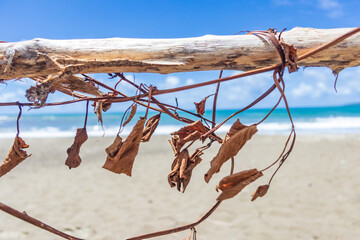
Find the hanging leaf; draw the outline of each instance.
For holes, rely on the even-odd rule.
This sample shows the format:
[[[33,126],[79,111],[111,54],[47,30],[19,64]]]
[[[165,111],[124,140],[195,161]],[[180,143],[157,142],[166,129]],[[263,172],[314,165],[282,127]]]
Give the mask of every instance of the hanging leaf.
[[[29,147],[22,138],[21,138],[17,136],[16,137],[12,146],[7,156],[3,162],[0,166],[0,177],[1,177],[10,171],[14,168],[20,163],[28,157],[32,155],[30,154],[26,154],[28,153],[22,149],[27,148]]]
[[[267,192],[269,188],[269,185],[261,185],[263,186],[259,186],[256,191],[256,192],[252,194],[252,198],[251,201],[253,201],[257,199],[259,197],[264,197],[262,196],[266,195]]]
[[[184,170],[182,174],[180,174],[180,178],[182,181],[183,187],[183,191],[181,192],[184,192],[190,181],[192,174],[193,169],[203,160],[199,157],[204,153],[202,151],[198,150],[196,150],[194,154],[190,157],[190,161],[189,161],[187,166],[185,170]]]
[[[187,125],[175,132],[171,133],[172,137],[171,141],[169,141],[174,151],[174,155],[178,155],[181,149],[185,143],[198,139],[200,139],[201,135],[207,132],[207,128],[199,121],[197,121]]]
[[[203,116],[203,115],[205,111],[205,104],[208,97],[205,97],[203,100],[198,103],[194,102],[196,108],[196,112],[200,115]]]
[[[249,184],[257,179],[262,176],[263,176],[262,172],[260,172],[256,169],[250,169],[252,170],[247,170],[233,174],[222,179],[219,183],[216,189],[216,190],[220,189],[222,192],[218,198],[216,200],[220,201],[231,198],[235,196],[244,188]]]
[[[173,135],[177,135],[181,138],[184,138],[192,133],[197,131],[203,134],[204,133],[208,132],[207,131],[206,127],[200,122],[202,121],[197,121],[183,127],[177,131],[170,134]]]
[[[107,159],[103,167],[104,168],[115,173],[124,173],[131,177],[133,164],[138,151],[141,139],[143,135],[143,131],[146,118],[141,117],[136,124],[129,135],[123,143],[122,140],[118,135],[113,144],[109,146],[106,150],[107,154],[108,154]]]
[[[94,113],[96,114],[98,121],[98,123],[99,121],[103,129],[102,110],[103,112],[103,102],[94,102],[93,107],[94,105]]]
[[[102,128],[104,131],[103,124],[103,117],[102,112],[105,112],[110,109],[111,105],[111,102],[96,101],[91,105],[94,106],[94,113],[96,114],[98,121],[99,122],[100,122]],[[102,97],[114,97],[118,95],[115,93],[109,93],[107,94],[102,94]]]
[[[123,142],[122,143],[122,138],[118,135],[117,135],[114,141],[109,147],[105,149],[105,152],[109,155],[107,156],[111,159],[109,159],[109,162],[111,162],[118,152],[121,147]]]
[[[168,176],[168,181],[171,187],[173,187],[177,186],[178,191],[181,191],[181,187],[182,188],[182,192],[184,192],[191,179],[192,171],[196,165],[197,165],[203,160],[199,157],[203,154],[200,150],[196,150],[194,154],[190,157],[189,158],[189,153],[187,149],[184,149],[181,153],[176,156],[173,162],[172,166],[172,170]]]
[[[231,128],[227,134],[217,154],[211,162],[211,167],[205,175],[205,182],[209,182],[213,174],[217,173],[220,169],[224,162],[233,157],[236,156],[239,151],[245,144],[257,131],[256,125],[246,126],[240,123],[238,118],[237,121],[233,124]]]
[[[149,119],[146,124],[143,132],[143,136],[141,140],[143,142],[148,142],[155,131],[160,121],[161,113],[155,115],[150,118]]]
[[[298,57],[297,54],[297,50],[293,45],[289,45],[284,42],[282,38],[280,41],[280,43],[284,52],[286,65],[287,65],[289,73],[291,73],[297,71],[299,67],[298,66],[297,61]]]
[[[71,147],[67,149],[67,152],[68,156],[65,162],[65,166],[66,164],[69,168],[69,169],[78,167],[82,161],[79,155],[81,146],[88,138],[86,128],[78,128],[77,131],[76,135],[74,139],[74,142]]]
[[[137,109],[137,104],[135,104],[131,106],[131,110],[130,114],[127,118],[125,122],[123,123],[123,127],[129,123],[131,121],[135,114]]]

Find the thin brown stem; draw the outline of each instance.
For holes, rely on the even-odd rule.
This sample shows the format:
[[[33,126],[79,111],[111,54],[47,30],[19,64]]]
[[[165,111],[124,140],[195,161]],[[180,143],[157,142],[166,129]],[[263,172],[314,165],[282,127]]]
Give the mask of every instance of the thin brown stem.
[[[360,27],[358,27],[354,29],[331,41],[330,42],[316,48],[298,57],[298,61],[300,61],[311,56],[320,52],[336,44],[341,42],[347,38],[359,32],[360,32]]]
[[[196,222],[179,227],[174,228],[162,231],[152,233],[139,236],[131,238],[126,239],[128,240],[136,240],[147,239],[155,237],[157,237],[174,233],[183,231],[189,229],[193,228],[208,218],[216,209],[221,203],[221,201],[217,201],[215,205],[206,213],[198,220]]]
[[[34,218],[29,216],[26,212],[20,212],[0,202],[0,210],[1,210],[15,217],[34,225],[45,230],[57,235],[63,238],[70,240],[82,240],[82,239],[74,237],[58,230]]]
[[[84,123],[84,128],[86,128],[87,124],[88,114],[89,100],[87,100],[86,107],[86,111]]]
[[[199,118],[207,122],[212,123],[213,123],[212,121],[206,118],[205,118],[199,114],[195,113],[189,111],[172,105],[160,102],[155,104],[159,104],[160,104],[166,107],[173,108],[170,110],[176,111],[174,110],[178,110],[194,116],[195,117]],[[142,99],[137,100],[140,101],[144,101],[144,102],[148,100]],[[163,110],[159,110],[163,113],[165,112]],[[156,103],[153,101],[150,102],[154,104]]]
[[[85,74],[82,74],[84,77],[97,84],[102,87],[120,95],[124,97],[129,97],[129,96],[103,83]],[[135,98],[133,101],[145,107],[147,107],[146,104],[139,102],[140,99],[136,100]],[[151,106],[150,105],[150,109],[160,112],[164,112],[162,110],[155,108]]]
[[[214,96],[213,104],[212,117],[212,128],[214,128],[216,124],[216,110],[218,94],[220,86],[220,81],[218,84],[217,82],[217,86]],[[221,79],[222,78],[223,70],[221,70],[219,75],[219,79]]]
[[[204,139],[217,130],[224,124],[233,117],[243,112],[257,104],[259,102],[266,97],[274,90],[276,89],[276,85],[274,83],[269,89],[254,101],[244,108],[232,114],[222,122],[215,127],[208,131],[208,132],[201,136],[202,139]]]
[[[18,103],[19,113],[17,119],[17,132],[16,136],[18,137],[20,132],[20,126],[19,122],[22,114],[22,104],[18,102],[16,103]]]
[[[152,97],[152,99],[155,103],[156,104],[167,114],[175,119],[176,119],[183,122],[183,120],[176,115],[170,112],[169,109],[168,109],[162,105],[161,104],[156,98]],[[136,84],[126,78],[125,77],[124,75],[119,73],[114,73],[123,80],[135,87],[140,91],[144,93],[146,93],[146,91]]]
[[[150,105],[152,97],[152,93],[153,89],[152,85],[150,85],[149,92],[148,100],[148,104],[146,109],[145,118],[147,118],[148,112]]]
[[[235,164],[234,157],[231,157],[231,165],[230,174],[231,176],[234,172],[234,166]]]

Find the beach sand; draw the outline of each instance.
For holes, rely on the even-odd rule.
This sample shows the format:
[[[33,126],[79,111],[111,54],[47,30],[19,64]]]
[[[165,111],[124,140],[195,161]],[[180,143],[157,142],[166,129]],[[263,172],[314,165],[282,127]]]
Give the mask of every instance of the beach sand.
[[[206,184],[202,175],[208,170],[210,161],[216,153],[218,146],[211,147],[203,156],[203,162],[195,168],[190,184],[184,194],[170,188],[167,179],[174,156],[165,136],[153,136],[150,143],[141,143],[139,155],[135,161],[132,177],[112,173],[102,168],[106,156],[104,149],[113,142],[113,137],[91,138],[84,144],[80,154],[83,161],[79,168],[69,170],[64,164],[66,157],[66,150],[73,142],[72,138],[43,139],[39,138],[24,139],[30,146],[28,152],[33,154],[11,172],[0,178],[0,201],[65,232],[80,238],[100,240],[124,239],[193,222],[214,205],[218,194],[215,190],[218,181],[230,172],[230,162]],[[203,223],[197,227],[197,239],[210,240],[228,239],[277,240],[301,239],[332,240],[358,240],[360,236],[360,135],[300,135],[297,139],[294,151],[275,177],[268,194],[264,197],[251,202],[251,195],[259,185],[266,184],[275,168],[265,171],[263,177],[247,187],[233,199],[224,201],[216,211]],[[235,160],[235,171],[253,168],[262,169],[276,159],[281,151],[287,136],[254,136],[237,156]],[[0,240],[34,239],[38,240],[61,239],[61,238],[0,211]],[[12,139],[0,139],[0,158],[4,159],[13,141]],[[153,239],[183,239],[189,236],[190,230],[182,232]]]

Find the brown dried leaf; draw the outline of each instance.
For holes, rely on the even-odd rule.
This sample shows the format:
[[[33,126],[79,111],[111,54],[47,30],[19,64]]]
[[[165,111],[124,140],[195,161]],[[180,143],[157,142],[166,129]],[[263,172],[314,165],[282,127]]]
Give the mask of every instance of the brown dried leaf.
[[[286,65],[287,65],[289,73],[291,73],[297,71],[298,69],[297,59],[298,59],[297,53],[297,49],[292,45],[289,45],[284,42],[282,38],[280,42],[280,43],[283,49],[285,56]]]
[[[30,154],[28,155],[26,151],[22,149],[27,148],[30,146],[25,143],[23,139],[17,136],[15,139],[13,144],[7,156],[3,162],[0,166],[0,177],[1,177],[10,171],[14,168],[20,163],[28,157],[32,155]]]
[[[93,103],[92,106],[94,106],[94,112],[96,115],[98,119],[98,122],[100,122],[102,129],[103,127],[103,123],[102,112],[105,112],[110,109],[111,105],[111,102],[107,102],[99,101]],[[108,94],[103,94],[100,96],[105,97],[113,97],[118,95],[114,93],[110,93]]]
[[[188,165],[184,171],[182,175],[183,193],[190,181],[192,174],[193,169],[203,160],[199,157],[204,153],[199,150],[196,150],[194,154],[190,157],[190,160]]]
[[[237,121],[233,124],[231,128],[227,134],[217,154],[211,162],[211,167],[205,175],[205,182],[209,182],[213,174],[217,173],[220,169],[224,162],[233,157],[236,156],[239,151],[246,143],[257,131],[256,125],[246,126],[240,123],[238,118]]]
[[[66,164],[69,168],[69,169],[78,167],[82,161],[79,155],[81,146],[88,138],[86,128],[78,128],[77,131],[76,135],[74,139],[74,142],[71,147],[67,149],[67,152],[68,156],[65,162],[65,166]]]
[[[94,82],[88,82],[84,81],[84,79],[75,75],[71,75],[67,77],[60,80],[62,81],[56,82],[56,86],[61,86],[72,91],[76,91],[80,92],[85,93],[96,96],[100,96],[102,95],[101,91],[99,91],[98,87],[97,87],[92,83]]]
[[[207,130],[205,126],[200,122],[202,121],[197,121],[183,127],[177,131],[170,134],[173,135],[177,135],[181,138],[184,138],[194,132],[197,131],[203,134],[207,132]]]
[[[179,129],[178,131],[171,133],[172,137],[171,142],[170,142],[173,148],[175,155],[178,155],[181,149],[186,142],[192,141],[198,139],[200,139],[200,136],[208,131],[208,129],[200,122],[202,121],[196,121]]]
[[[122,138],[118,135],[117,135],[114,141],[109,147],[105,149],[105,151],[108,155],[109,157],[114,158],[118,152],[122,145]]]
[[[256,191],[256,193],[255,191],[252,195],[252,197],[251,201],[253,201],[257,199],[259,197],[263,197],[267,192],[269,188],[269,185],[262,185],[258,187]]]
[[[104,168],[115,173],[124,173],[131,177],[133,164],[138,151],[143,132],[145,122],[147,118],[140,118],[134,127],[129,135],[123,143],[122,140],[118,135],[113,144],[109,146],[106,150],[108,154],[107,159],[103,167]]]
[[[168,176],[168,181],[171,187],[173,187],[177,186],[178,191],[181,191],[181,187],[182,188],[182,192],[184,192],[191,179],[192,171],[196,165],[197,165],[203,160],[199,157],[203,154],[200,150],[198,150],[190,157],[189,158],[189,153],[187,149],[185,149],[179,153],[175,158],[172,164],[172,170]]]
[[[233,174],[223,178],[219,183],[217,187],[217,191],[219,188],[222,192],[218,198],[216,200],[220,201],[234,197],[236,195],[244,188],[249,184],[257,179],[262,176],[263,176],[262,172],[260,172],[256,169],[250,169],[252,170],[247,170]]]
[[[136,112],[137,108],[137,104],[135,104],[131,106],[131,110],[130,114],[126,120],[123,124],[123,126],[127,125],[132,119],[134,116]]]
[[[143,136],[141,140],[143,142],[148,142],[153,134],[158,125],[160,121],[161,114],[160,113],[150,117],[145,126],[145,128],[143,132]]]
[[[198,103],[194,102],[196,108],[196,112],[200,115],[202,116],[204,114],[205,110],[205,104],[208,97],[205,97],[203,100]]]
[[[202,135],[200,132],[196,131],[183,138],[181,138],[177,135],[173,136],[171,140],[171,144],[173,147],[173,149],[176,156],[180,151],[182,147],[183,147],[185,143],[199,139],[200,139],[201,135]]]
[[[103,104],[103,102],[94,102],[95,106],[94,104],[94,112],[96,115],[98,119],[98,123],[99,121],[102,127],[103,127],[102,113],[103,109],[102,110]]]

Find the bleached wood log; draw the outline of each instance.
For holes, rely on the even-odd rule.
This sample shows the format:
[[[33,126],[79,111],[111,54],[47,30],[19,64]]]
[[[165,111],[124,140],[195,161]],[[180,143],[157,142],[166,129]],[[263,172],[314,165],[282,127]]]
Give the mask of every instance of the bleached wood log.
[[[266,40],[253,35],[244,35],[222,36],[207,35],[202,37],[175,39],[129,39],[121,38],[99,39],[55,40],[39,39],[10,43],[0,43],[0,78],[5,80],[17,78],[45,76],[66,72],[75,74],[80,73],[134,72],[149,72],[167,74],[165,73],[223,69],[232,70],[240,70],[244,71],[280,63],[280,59],[273,45]],[[337,71],[350,67],[360,65],[360,34],[356,34],[342,42],[313,56],[299,62],[299,66],[325,66]],[[298,50],[299,55],[330,41],[351,30],[351,28],[329,29],[295,28],[283,33],[282,37],[287,44],[294,45]]]

